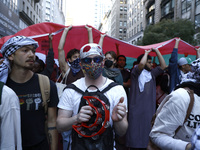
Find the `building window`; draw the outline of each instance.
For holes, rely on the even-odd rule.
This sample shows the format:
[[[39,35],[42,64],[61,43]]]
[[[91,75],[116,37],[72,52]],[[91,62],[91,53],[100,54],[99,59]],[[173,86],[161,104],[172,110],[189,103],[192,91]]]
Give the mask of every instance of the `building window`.
[[[120,11],[123,11],[123,6],[120,6]]]
[[[126,40],[126,36],[125,37],[124,35],[123,40]]]
[[[200,28],[200,14],[199,14],[195,16],[195,29]]]
[[[141,18],[143,18],[143,10],[141,10],[140,15]]]
[[[34,3],[33,0],[31,0],[31,5],[32,7]]]
[[[25,13],[25,2],[23,0],[23,10]]]
[[[200,0],[196,0],[196,6],[199,5],[200,5]]]
[[[125,27],[123,32],[126,34],[127,29]]]
[[[137,25],[137,32],[139,32],[139,25]]]
[[[183,14],[191,10],[191,0],[182,0],[182,14]]]
[[[166,3],[162,8],[162,11],[161,12],[162,16],[164,16],[168,14],[169,14],[170,10],[170,2]]]
[[[121,27],[119,30],[119,33],[123,33],[123,29]]]
[[[153,24],[153,15],[152,15],[148,17],[148,25]]]
[[[124,7],[124,11],[127,11],[127,7]]]
[[[121,20],[119,24],[121,26],[123,26],[123,24]]]
[[[151,4],[153,5],[150,5],[148,9],[148,13],[154,10],[155,8],[155,4]]]
[[[140,30],[143,31],[142,21],[140,24]]]
[[[124,14],[124,18],[127,19],[127,14]]]
[[[123,18],[123,14],[120,14],[120,18]]]
[[[27,7],[27,16],[29,13],[29,7]]]
[[[125,20],[124,22],[124,26],[126,27],[127,26],[127,22]]]
[[[140,8],[140,2],[138,2],[137,7],[139,10]]]
[[[32,11],[30,11],[30,18],[32,18]]]
[[[139,21],[139,16],[140,16],[138,12],[137,17],[137,21]]]
[[[123,4],[123,0],[120,0],[120,4]]]
[[[122,35],[119,35],[119,39],[122,40]]]

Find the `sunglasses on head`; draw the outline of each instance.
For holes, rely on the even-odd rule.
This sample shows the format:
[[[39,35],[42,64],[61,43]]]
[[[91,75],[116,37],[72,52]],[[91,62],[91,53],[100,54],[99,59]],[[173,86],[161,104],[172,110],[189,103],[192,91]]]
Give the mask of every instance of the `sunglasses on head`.
[[[92,62],[92,59],[94,63],[98,63],[102,62],[103,58],[98,56],[99,57],[90,58],[88,57],[81,59],[82,62],[87,64]]]

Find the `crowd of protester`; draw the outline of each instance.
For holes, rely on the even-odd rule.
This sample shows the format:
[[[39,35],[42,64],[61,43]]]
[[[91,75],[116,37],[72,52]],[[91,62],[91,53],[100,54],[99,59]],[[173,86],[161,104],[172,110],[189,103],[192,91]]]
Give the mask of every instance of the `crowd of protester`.
[[[103,54],[103,42],[105,34],[101,36],[98,44],[94,43],[92,37],[92,29],[86,25],[85,27],[88,32],[88,43],[82,46],[81,49],[72,49],[66,55],[64,48],[67,35],[73,27],[72,25],[64,29],[60,39],[58,49],[53,51],[52,43],[53,35],[49,33],[49,49],[45,62],[35,55],[36,50],[38,46],[38,42],[30,38],[23,36],[19,36],[13,37],[4,43],[1,49],[2,58],[0,63],[0,92],[1,96],[0,101],[0,150],[88,150],[142,150],[151,149],[152,145],[164,150],[196,150],[200,149],[199,143],[200,108],[200,48],[196,49],[196,60],[192,61],[189,57],[182,57],[178,60],[178,49],[180,38],[175,39],[175,44],[169,60],[169,65],[166,65],[165,61],[158,48],[154,49],[145,50],[144,54],[140,55],[134,63],[132,69],[126,69],[126,56],[114,53],[117,50],[110,50]],[[102,110],[93,107],[90,104],[95,104],[94,100],[90,100],[89,105],[82,102],[84,92],[93,93],[99,91],[103,91],[108,87],[104,94],[106,98],[102,105],[106,107]],[[107,110],[109,111],[107,126],[101,120],[97,120],[97,124],[101,124],[105,131],[100,133],[96,130],[99,126],[91,126],[97,116],[106,119],[106,113],[101,113]],[[49,89],[41,87],[40,78],[38,74],[49,78],[42,81],[46,85],[48,80]],[[156,53],[159,63],[152,62],[152,57],[148,54],[151,52]],[[59,66],[57,66],[54,60],[54,51],[58,52],[58,58]],[[57,83],[61,83],[65,88],[59,93]],[[44,101],[42,89],[48,96],[48,102]],[[152,118],[156,113],[156,118],[152,127]],[[93,131],[95,131],[88,138],[87,134]],[[87,122],[90,128],[85,130]],[[96,133],[98,132],[98,136],[91,136]],[[78,126],[77,132],[74,126]],[[113,81],[117,84],[112,85]]]

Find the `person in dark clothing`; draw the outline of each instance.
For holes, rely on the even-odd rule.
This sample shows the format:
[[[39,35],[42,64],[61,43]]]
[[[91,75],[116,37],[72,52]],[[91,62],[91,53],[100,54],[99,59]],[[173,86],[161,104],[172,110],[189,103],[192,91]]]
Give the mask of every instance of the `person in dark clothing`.
[[[3,55],[6,59],[8,63],[3,67],[7,70],[7,74],[8,78],[6,83],[8,87],[9,87],[17,94],[20,103],[21,121],[22,146],[23,150],[49,150],[49,144],[50,144],[51,150],[57,150],[58,140],[58,133],[56,129],[57,106],[58,102],[58,97],[55,83],[49,80],[50,86],[50,95],[48,105],[45,104],[42,94],[39,82],[39,78],[38,74],[34,73],[32,70],[34,65],[35,55],[36,48],[38,47],[38,43],[34,40],[30,38],[23,36],[16,36],[11,38],[2,46],[1,51]],[[49,142],[48,144],[48,138],[50,139]],[[47,77],[43,76],[43,77],[48,79]],[[9,71],[9,77],[8,74],[8,69]],[[47,106],[47,111],[45,108]],[[47,126],[45,125],[47,122]]]
[[[105,53],[105,58],[106,58],[104,66],[104,71],[103,69],[102,75],[109,78],[110,79],[111,79],[115,82],[119,83],[119,84],[123,85],[123,78],[119,69],[114,67],[116,63],[116,60],[117,56],[115,52],[113,51],[109,51]]]
[[[129,95],[129,91],[130,85],[131,82],[130,81],[130,74],[131,76],[130,70],[125,68],[126,64],[126,57],[123,55],[119,55],[117,58],[117,69],[118,67],[121,71],[121,72],[123,79],[123,86],[126,92],[128,98]]]
[[[51,34],[49,34],[49,48],[48,55],[46,57],[46,66],[45,64],[42,60],[37,57],[36,58],[33,69],[32,70],[33,72],[42,74],[48,76],[49,78],[50,79],[53,72],[54,66],[54,55],[52,42],[53,38],[53,35]]]

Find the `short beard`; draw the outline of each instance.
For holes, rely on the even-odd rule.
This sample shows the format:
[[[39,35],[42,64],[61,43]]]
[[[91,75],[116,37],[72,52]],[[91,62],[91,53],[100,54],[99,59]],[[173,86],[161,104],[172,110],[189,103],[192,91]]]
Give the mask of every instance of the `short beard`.
[[[151,70],[146,64],[144,68],[145,69],[148,71],[152,71]]]

